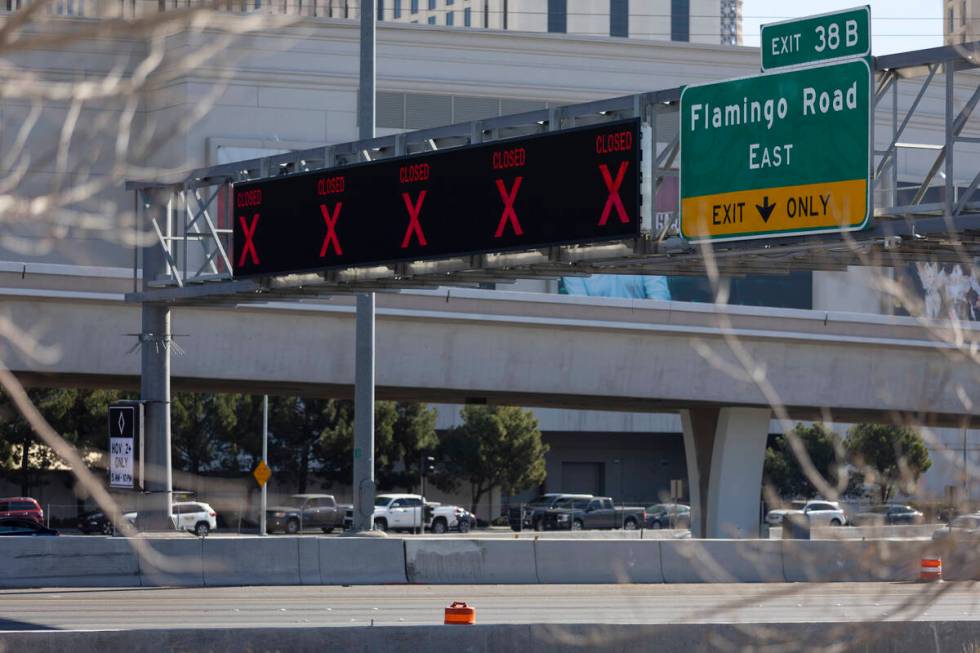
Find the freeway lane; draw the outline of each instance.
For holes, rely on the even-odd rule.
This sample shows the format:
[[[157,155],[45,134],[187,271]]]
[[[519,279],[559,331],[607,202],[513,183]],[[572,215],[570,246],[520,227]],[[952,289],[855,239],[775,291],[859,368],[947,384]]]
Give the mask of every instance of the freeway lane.
[[[441,624],[445,605],[460,599],[476,607],[479,624],[576,623],[750,623],[937,620],[947,621],[980,620],[980,595],[974,582],[933,584],[897,583],[635,585],[361,586],[352,587],[328,586],[259,587],[24,590],[0,590],[0,631],[54,628],[74,630],[87,629],[359,626]]]

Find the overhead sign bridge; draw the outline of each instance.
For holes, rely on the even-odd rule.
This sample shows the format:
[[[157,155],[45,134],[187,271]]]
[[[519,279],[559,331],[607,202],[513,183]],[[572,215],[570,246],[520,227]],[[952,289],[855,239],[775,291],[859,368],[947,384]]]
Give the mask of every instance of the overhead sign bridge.
[[[980,256],[980,170],[957,171],[956,145],[979,140],[963,134],[980,98],[979,87],[962,104],[954,93],[957,76],[976,68],[980,42],[873,58],[861,57],[802,70],[780,67],[795,57],[779,48],[772,75],[691,87],[683,91],[687,115],[681,116],[681,89],[675,88],[305,150],[197,170],[173,180],[129,183],[145,220],[157,234],[165,271],[127,299],[174,304],[262,301],[373,290],[456,285],[602,273],[697,275],[713,264],[724,274],[768,273],[921,260],[959,261],[963,255]],[[943,139],[931,144],[906,143],[906,129],[919,119],[921,99],[936,85],[944,88]],[[929,152],[934,163],[916,180],[899,179],[899,154],[910,149]],[[710,107],[731,105],[744,100],[738,125],[714,130]],[[786,81],[787,107],[780,107],[774,94],[772,127],[760,92],[778,77]],[[853,149],[849,161],[867,160],[867,166],[834,166],[819,148]],[[810,126],[803,130],[785,130],[792,112]],[[680,175],[680,191],[664,210],[664,197]],[[913,85],[912,104],[899,100],[899,86]],[[780,43],[794,41],[785,27],[769,33]],[[762,182],[744,173],[764,167],[773,175]],[[864,53],[862,40],[841,55]],[[833,19],[815,22],[829,35]],[[678,219],[701,214],[701,225]],[[819,40],[806,45],[818,53]],[[756,122],[752,100],[760,103]]]

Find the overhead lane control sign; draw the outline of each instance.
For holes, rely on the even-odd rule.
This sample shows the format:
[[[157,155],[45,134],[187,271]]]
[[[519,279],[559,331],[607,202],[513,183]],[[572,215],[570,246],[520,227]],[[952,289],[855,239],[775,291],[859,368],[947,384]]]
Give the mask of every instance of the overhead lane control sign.
[[[416,155],[234,185],[234,272],[236,276],[270,275],[341,268],[358,265],[413,261],[568,244],[596,242],[634,237],[640,234],[640,140],[638,119]]]
[[[813,63],[821,63],[858,57],[870,57],[871,50],[870,27],[870,6],[863,6],[852,9],[761,25],[761,39],[762,71],[770,71],[774,69]]]
[[[850,231],[865,228],[870,217],[870,114],[871,72],[866,60],[858,60],[685,88],[681,96],[681,230],[684,237],[692,241],[729,240],[792,235],[823,231]]]

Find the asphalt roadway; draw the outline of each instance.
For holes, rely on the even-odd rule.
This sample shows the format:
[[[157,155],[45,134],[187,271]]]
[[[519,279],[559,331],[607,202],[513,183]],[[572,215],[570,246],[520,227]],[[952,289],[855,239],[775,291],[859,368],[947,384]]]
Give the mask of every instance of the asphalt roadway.
[[[443,609],[454,601],[465,601],[476,608],[478,624],[578,624],[789,623],[929,620],[938,621],[980,621],[980,593],[975,582],[956,583],[706,584],[692,585],[635,585],[305,586],[186,588],[0,590],[0,630],[67,630],[205,628],[261,628],[437,624],[443,621]]]

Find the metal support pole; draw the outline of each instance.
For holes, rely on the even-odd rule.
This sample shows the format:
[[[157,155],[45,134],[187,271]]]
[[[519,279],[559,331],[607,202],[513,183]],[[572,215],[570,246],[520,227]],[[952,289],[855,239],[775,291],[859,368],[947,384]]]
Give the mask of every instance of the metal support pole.
[[[268,395],[263,395],[262,441],[262,460],[268,464]],[[260,515],[259,520],[259,536],[267,536],[267,490],[268,482],[261,485]]]
[[[170,530],[174,527],[170,520],[173,490],[171,460],[170,399],[170,355],[171,321],[170,308],[164,304],[142,303],[141,348],[141,398],[144,402],[145,438],[144,458],[146,471],[145,490],[150,494],[143,503],[143,513],[138,517],[142,530]],[[150,284],[166,268],[161,243],[153,242],[143,249],[143,290],[148,290]],[[160,211],[160,220],[167,219],[168,207],[159,194],[153,197],[154,204],[149,211]]]
[[[376,31],[375,6],[373,2],[366,1],[361,3],[360,12],[360,61],[358,101],[358,116],[359,136],[360,140],[375,138],[375,95],[376,73]]]
[[[353,530],[359,532],[371,530],[373,526],[373,515],[375,496],[374,467],[374,391],[375,297],[373,293],[357,295],[355,365],[355,404],[353,484],[355,508]]]
[[[945,149],[944,172],[945,181],[944,196],[944,214],[947,219],[952,217],[956,200],[954,196],[955,191],[954,168],[954,149],[956,133],[954,131],[955,114],[954,109],[954,76],[955,66],[954,62],[948,62],[945,67]]]
[[[374,444],[375,300],[374,293],[358,295],[356,307],[355,376],[355,416],[353,482],[354,501],[353,532],[362,532],[372,530],[375,495],[374,468]],[[360,78],[358,112],[359,136],[361,140],[373,138],[375,134],[376,28],[374,0],[366,0],[360,4]]]

